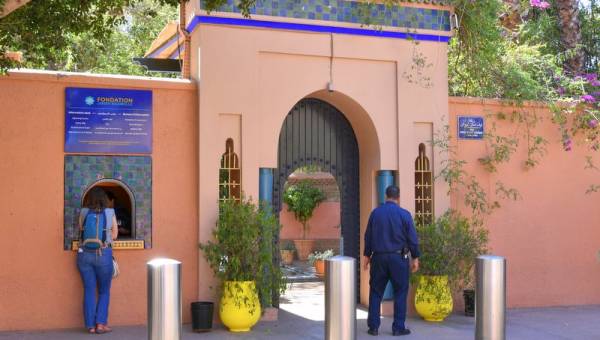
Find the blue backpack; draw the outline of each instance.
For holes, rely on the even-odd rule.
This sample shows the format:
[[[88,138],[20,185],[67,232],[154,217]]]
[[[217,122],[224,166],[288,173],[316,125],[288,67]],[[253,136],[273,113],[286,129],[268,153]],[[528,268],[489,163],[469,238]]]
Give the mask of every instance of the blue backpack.
[[[82,228],[81,232],[81,236],[82,244],[83,248],[90,250],[95,250],[99,249],[103,246],[106,239],[106,215],[104,210],[99,212],[90,209],[84,219]]]

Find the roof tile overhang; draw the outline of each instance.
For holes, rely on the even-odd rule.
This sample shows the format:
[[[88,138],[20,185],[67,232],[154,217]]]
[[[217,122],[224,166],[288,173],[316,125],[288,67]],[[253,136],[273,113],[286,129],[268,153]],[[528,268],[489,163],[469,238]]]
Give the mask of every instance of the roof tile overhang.
[[[179,59],[179,55],[183,54],[183,51],[185,38],[183,33],[179,31],[179,24],[176,20],[167,24],[152,43],[150,47],[146,52],[144,56],[146,58],[161,59]]]

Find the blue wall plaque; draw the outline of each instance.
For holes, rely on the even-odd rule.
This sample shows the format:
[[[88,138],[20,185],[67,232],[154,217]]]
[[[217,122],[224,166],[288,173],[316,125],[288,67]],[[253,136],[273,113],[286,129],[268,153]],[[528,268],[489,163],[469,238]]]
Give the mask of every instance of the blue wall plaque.
[[[130,90],[86,88],[66,88],[65,115],[65,152],[108,153],[139,153],[146,154],[152,152],[152,90]]]
[[[484,118],[479,116],[458,116],[458,137],[461,139],[483,139],[484,133]]]

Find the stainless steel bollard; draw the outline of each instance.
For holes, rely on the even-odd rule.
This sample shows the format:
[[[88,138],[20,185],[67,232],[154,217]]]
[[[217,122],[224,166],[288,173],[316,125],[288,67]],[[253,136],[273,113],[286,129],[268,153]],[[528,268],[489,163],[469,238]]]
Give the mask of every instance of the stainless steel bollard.
[[[325,340],[356,340],[356,261],[353,257],[339,256],[335,256],[325,260]]]
[[[475,340],[505,340],[505,334],[506,293],[506,258],[492,255],[477,256],[475,269],[476,275],[476,290],[475,297],[476,301],[475,312],[476,325],[475,334]]]
[[[181,262],[175,260],[162,258],[152,260],[147,263],[148,277],[147,276],[148,308],[148,340],[176,340],[181,339],[182,329],[181,277]]]

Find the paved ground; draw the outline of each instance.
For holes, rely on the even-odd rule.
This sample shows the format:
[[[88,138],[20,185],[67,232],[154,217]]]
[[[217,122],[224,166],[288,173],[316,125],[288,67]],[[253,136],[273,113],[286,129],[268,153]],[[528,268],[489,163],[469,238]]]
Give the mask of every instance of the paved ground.
[[[260,322],[250,333],[236,334],[228,332],[220,325],[216,325],[211,333],[193,333],[188,325],[184,325],[183,339],[250,339],[324,339],[323,284],[317,282],[295,283],[282,299],[278,322]],[[600,306],[585,306],[536,309],[517,309],[508,311],[507,339],[512,340],[594,340],[600,339]],[[442,323],[430,323],[414,318],[408,319],[407,324],[414,333],[402,339],[423,340],[447,339],[452,340],[474,339],[474,318],[457,315],[452,315]],[[0,340],[61,340],[84,339],[91,337],[82,330],[68,330],[27,333],[14,332],[8,333],[0,333]],[[358,339],[396,339],[390,335],[392,319],[383,318],[379,337],[375,338],[366,334],[366,311],[359,309],[357,313],[357,323]],[[117,339],[122,340],[147,339],[146,326],[133,326],[131,327],[115,327],[112,333],[103,335],[103,339]]]

